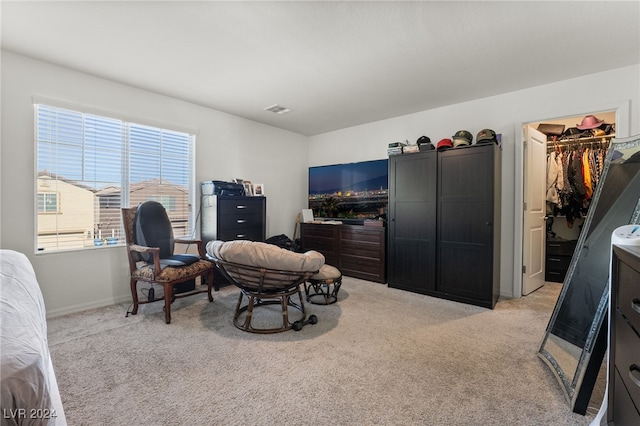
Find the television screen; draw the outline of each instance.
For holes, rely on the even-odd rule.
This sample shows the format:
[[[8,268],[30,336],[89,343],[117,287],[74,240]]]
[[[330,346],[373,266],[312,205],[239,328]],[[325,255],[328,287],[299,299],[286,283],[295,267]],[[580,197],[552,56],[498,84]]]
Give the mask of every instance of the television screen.
[[[315,217],[322,217],[352,219],[370,219],[380,217],[385,217],[388,203],[388,159],[351,163],[309,167],[309,208],[313,210]]]

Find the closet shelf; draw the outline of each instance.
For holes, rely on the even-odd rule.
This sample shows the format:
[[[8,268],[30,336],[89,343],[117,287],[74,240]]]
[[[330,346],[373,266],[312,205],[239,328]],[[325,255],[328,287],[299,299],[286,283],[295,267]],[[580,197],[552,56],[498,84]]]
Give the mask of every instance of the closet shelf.
[[[611,139],[615,138],[615,134],[610,134],[606,135],[600,136],[595,136],[583,138],[567,138],[559,139],[555,141],[547,141],[547,145],[562,144],[566,144],[592,142],[598,142],[607,141],[607,142]]]

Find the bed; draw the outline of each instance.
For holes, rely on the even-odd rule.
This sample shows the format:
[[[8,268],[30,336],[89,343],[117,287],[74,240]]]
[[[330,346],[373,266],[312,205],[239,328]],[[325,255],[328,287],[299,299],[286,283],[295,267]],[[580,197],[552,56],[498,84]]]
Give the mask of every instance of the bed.
[[[1,363],[0,378],[0,424],[5,425],[67,425],[48,346],[46,315],[43,298],[32,265],[24,254],[10,250],[0,250],[0,359]]]

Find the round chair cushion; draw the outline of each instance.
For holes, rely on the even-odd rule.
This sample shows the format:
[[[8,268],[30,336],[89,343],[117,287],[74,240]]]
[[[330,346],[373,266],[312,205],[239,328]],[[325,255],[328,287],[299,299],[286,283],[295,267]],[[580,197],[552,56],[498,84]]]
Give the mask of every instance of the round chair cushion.
[[[311,276],[308,280],[338,280],[341,276],[341,272],[335,267],[327,264],[323,264],[319,271],[319,272]]]
[[[215,258],[228,262],[251,266],[260,267],[277,270],[301,272],[313,271],[317,271],[324,265],[325,259],[321,253],[312,250],[305,253],[296,253],[271,244],[244,240],[224,241],[214,240],[207,243],[206,250],[209,255]]]

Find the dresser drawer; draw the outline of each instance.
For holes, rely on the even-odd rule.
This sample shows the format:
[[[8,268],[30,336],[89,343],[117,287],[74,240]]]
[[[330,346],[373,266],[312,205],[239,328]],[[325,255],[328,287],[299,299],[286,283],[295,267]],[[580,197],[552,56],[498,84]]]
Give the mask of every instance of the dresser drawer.
[[[309,239],[303,238],[303,249],[306,251],[311,250],[315,250],[321,252],[326,255],[327,254],[335,254],[335,249],[336,249],[334,240],[321,238],[315,239]]]
[[[226,228],[219,231],[218,239],[223,241],[238,240],[263,241],[264,238],[261,226],[256,227],[255,224],[253,226],[242,228]]]
[[[340,225],[318,224],[301,224],[301,234],[302,238],[314,238],[312,239],[320,238],[335,239],[337,234],[337,230],[336,226]]]
[[[343,275],[362,279],[375,282],[384,283],[384,277],[381,272],[380,268],[366,268],[361,265],[345,264],[343,260],[341,266],[340,264],[340,269]]]
[[[577,241],[573,240],[568,241],[546,241],[546,255],[565,255],[571,257],[574,253]]]
[[[547,269],[545,272],[545,277],[546,281],[559,282],[563,282],[564,279],[566,275],[567,270],[557,270]]]
[[[254,227],[258,224],[262,223],[262,215],[259,213],[248,213],[243,213],[229,214],[221,215],[219,219],[218,226],[223,229],[245,229],[250,227]]]
[[[382,244],[384,235],[384,230],[382,229],[371,230],[364,227],[357,227],[363,229],[356,229],[352,228],[340,228],[340,238],[343,243],[348,241],[361,242],[369,243],[377,245]]]
[[[566,272],[568,268],[571,261],[571,257],[567,256],[553,255],[547,255],[545,267],[548,269],[560,271],[564,271]]]
[[[220,201],[219,210],[219,215],[236,214],[240,213],[245,214],[255,214],[262,215],[263,197],[241,197],[235,198],[231,197]]]
[[[618,270],[618,289],[617,306],[623,314],[636,330],[640,330],[640,280],[638,277],[640,273],[627,264],[621,263]]]
[[[355,241],[349,241],[341,240],[341,254],[344,256],[352,256],[365,258],[376,261],[378,263],[382,261],[384,255],[377,244],[364,243]]]
[[[614,388],[615,396],[613,406],[613,417],[615,425],[636,425],[640,424],[640,413],[634,404],[630,396],[627,392],[621,378],[621,376],[617,369],[614,369]]]
[[[365,272],[369,274],[380,275],[382,267],[382,263],[378,260],[364,257],[353,256],[347,255],[342,254],[340,261],[340,268],[347,270],[356,270]]]
[[[303,243],[303,250],[305,251],[314,250],[320,252],[325,258],[325,263],[329,265],[337,267],[338,265],[338,255],[332,242],[330,245],[318,244],[317,245],[318,241],[314,241],[314,243],[312,244]]]
[[[615,365],[618,370],[627,390],[636,404],[640,404],[640,337],[623,318],[620,311],[616,311],[615,326],[616,339],[615,340]]]

